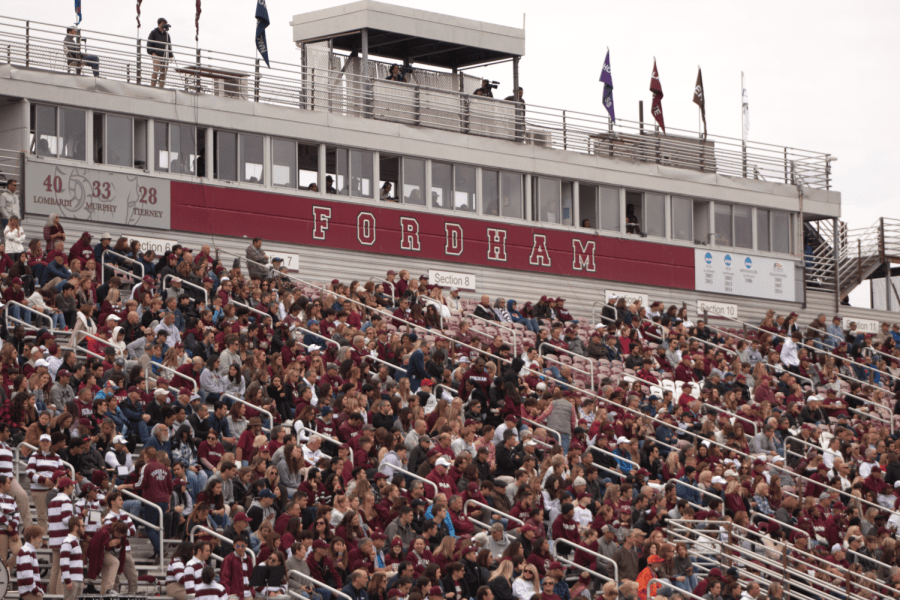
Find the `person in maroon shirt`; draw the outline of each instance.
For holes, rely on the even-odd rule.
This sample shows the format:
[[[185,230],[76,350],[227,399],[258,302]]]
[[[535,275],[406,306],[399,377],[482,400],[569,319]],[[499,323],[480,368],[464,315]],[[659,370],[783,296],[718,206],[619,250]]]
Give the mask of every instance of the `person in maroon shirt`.
[[[346,421],[339,426],[338,431],[338,436],[339,440],[346,443],[350,441],[355,435],[359,434],[362,430],[363,419],[361,413],[352,413]]]
[[[144,448],[142,453],[146,462],[140,473],[134,488],[145,499],[156,506],[143,505],[141,517],[146,521],[151,523],[158,522],[159,513],[156,509],[157,505],[165,513],[168,508],[168,504],[173,488],[173,482],[170,469],[157,461],[157,453],[156,448]],[[146,532],[154,549],[154,555],[151,562],[159,559],[160,545],[159,531],[147,527]]]
[[[235,449],[235,459],[246,466],[252,458],[254,447],[254,441],[256,437],[262,430],[262,420],[258,417],[252,417],[249,420],[247,429],[241,435]]]
[[[16,277],[11,280],[10,284],[3,292],[2,296],[5,303],[11,302],[15,302],[25,305],[25,297],[23,289],[22,291],[23,282],[20,278]],[[31,312],[26,310],[19,306],[14,305],[9,307],[9,313],[15,318],[30,323],[31,321]]]
[[[217,432],[210,430],[205,440],[201,442],[198,448],[198,459],[207,475],[211,477],[225,453],[225,447],[219,442]]]

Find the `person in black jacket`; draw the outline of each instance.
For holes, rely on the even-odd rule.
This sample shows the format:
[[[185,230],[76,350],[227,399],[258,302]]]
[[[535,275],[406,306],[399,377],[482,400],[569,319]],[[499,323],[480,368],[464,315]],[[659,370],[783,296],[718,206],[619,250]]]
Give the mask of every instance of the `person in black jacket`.
[[[516,470],[520,468],[524,461],[518,454],[516,450],[517,444],[516,432],[508,429],[503,433],[503,444],[496,449],[496,470],[494,474],[495,477],[505,476],[514,477]]]
[[[171,50],[171,39],[168,33],[169,25],[165,18],[158,18],[158,28],[152,30],[148,37],[147,48],[147,53],[152,57],[153,69],[151,80],[151,87],[157,87],[157,83],[160,88],[164,87],[168,65],[168,60],[174,56]]]
[[[512,562],[508,560],[503,560],[488,583],[488,586],[491,590],[495,600],[516,600],[516,596],[512,593],[511,580],[513,576],[514,567]]]
[[[462,552],[462,558],[461,562],[464,568],[464,579],[469,590],[477,590],[481,587],[487,585],[489,577],[489,571],[477,563],[478,546],[471,544],[466,547]]]
[[[474,315],[483,319],[491,321],[497,321],[498,319],[490,304],[490,299],[488,295],[483,295],[480,302],[476,307],[474,311]]]
[[[468,600],[472,596],[465,578],[466,569],[461,562],[453,562],[444,567],[448,574],[440,581],[444,591],[444,598],[451,600]]]

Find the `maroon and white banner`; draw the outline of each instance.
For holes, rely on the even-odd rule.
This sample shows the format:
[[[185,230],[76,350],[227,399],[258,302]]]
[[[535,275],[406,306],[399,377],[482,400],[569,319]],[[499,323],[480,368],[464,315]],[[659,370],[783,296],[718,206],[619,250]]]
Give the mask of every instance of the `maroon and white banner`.
[[[580,233],[445,214],[388,207],[384,203],[356,204],[172,181],[172,229],[214,235],[255,237],[292,244],[316,246],[494,267],[686,289],[694,289],[694,249],[636,240],[600,237],[588,232]]]

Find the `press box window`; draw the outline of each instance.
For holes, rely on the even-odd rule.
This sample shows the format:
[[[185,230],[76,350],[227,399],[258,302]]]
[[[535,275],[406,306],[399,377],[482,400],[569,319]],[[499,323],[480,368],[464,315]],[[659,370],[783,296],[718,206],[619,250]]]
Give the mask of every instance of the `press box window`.
[[[317,191],[318,167],[318,145],[299,143],[295,141],[273,138],[272,156],[273,168],[272,175],[273,185],[279,187],[295,188]]]
[[[45,156],[65,158],[82,161],[86,161],[86,111],[82,110],[36,104],[32,105],[31,116],[32,152],[39,156]]]
[[[198,164],[196,137],[197,131],[195,127],[161,122],[154,122],[154,139],[155,171],[195,175]],[[233,136],[237,134],[226,134]],[[215,132],[219,134],[224,132]]]
[[[146,168],[147,123],[146,119],[136,119],[129,117],[95,112],[93,122],[93,162],[97,164],[104,164],[128,167]]]
[[[522,174],[482,169],[482,214],[522,219]]]
[[[338,195],[368,198],[373,198],[373,165],[374,157],[373,152],[333,147],[327,147],[326,152],[326,192]]]

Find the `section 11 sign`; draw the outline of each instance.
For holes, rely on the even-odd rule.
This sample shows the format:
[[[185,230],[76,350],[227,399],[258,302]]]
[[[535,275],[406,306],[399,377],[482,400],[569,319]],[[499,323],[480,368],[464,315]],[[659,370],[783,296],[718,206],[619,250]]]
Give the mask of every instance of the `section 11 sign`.
[[[695,249],[695,290],[702,291],[791,302],[795,302],[795,262],[781,259],[775,259],[730,252]]]

